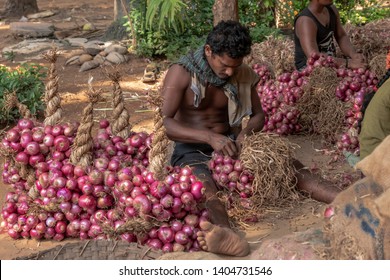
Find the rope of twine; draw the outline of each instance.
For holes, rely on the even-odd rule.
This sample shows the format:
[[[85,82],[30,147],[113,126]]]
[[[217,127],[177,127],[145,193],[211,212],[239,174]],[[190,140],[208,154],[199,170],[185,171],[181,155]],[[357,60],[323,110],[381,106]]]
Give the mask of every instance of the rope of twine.
[[[72,146],[72,151],[70,157],[70,162],[75,165],[78,165],[84,167],[90,166],[92,164],[93,156],[93,139],[92,135],[93,121],[93,110],[94,104],[98,102],[99,98],[99,93],[93,89],[91,83],[93,78],[89,78],[89,89],[86,94],[89,100],[89,102],[83,111],[82,119]]]
[[[45,87],[44,102],[46,103],[46,107],[44,125],[54,125],[58,123],[62,118],[62,114],[61,99],[58,92],[58,83],[59,79],[56,68],[55,64],[57,60],[58,54],[57,49],[54,47],[42,56],[43,58],[50,62],[50,65],[48,73],[48,81]]]
[[[149,167],[150,171],[154,173],[156,178],[159,180],[163,180],[167,173],[166,167],[168,163],[168,157],[169,147],[170,141],[166,134],[166,130],[163,123],[163,118],[161,109],[163,102],[163,97],[158,94],[153,94],[149,96],[149,102],[156,107],[156,111],[154,119],[154,131],[152,139],[151,148],[149,152]]]
[[[111,131],[113,135],[122,137],[124,139],[128,138],[131,132],[130,117],[129,113],[125,107],[124,102],[123,93],[119,83],[120,79],[119,71],[115,70],[109,74],[106,70],[106,75],[112,80],[113,88],[113,100],[112,98],[113,115],[112,117],[113,121],[111,125]]]
[[[4,103],[3,108],[7,113],[11,111],[12,109],[16,107],[18,110],[22,118],[31,119],[33,119],[33,117],[30,110],[29,110],[27,106],[19,102],[17,95],[15,91],[11,92],[9,92],[4,95]]]

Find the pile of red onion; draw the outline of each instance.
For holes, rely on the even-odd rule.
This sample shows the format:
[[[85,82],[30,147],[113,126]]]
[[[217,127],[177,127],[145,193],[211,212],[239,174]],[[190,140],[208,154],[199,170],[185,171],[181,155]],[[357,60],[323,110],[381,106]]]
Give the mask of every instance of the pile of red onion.
[[[336,69],[338,77],[342,78],[335,92],[335,96],[344,102],[349,102],[352,108],[345,112],[345,132],[340,135],[336,146],[341,151],[345,150],[359,154],[358,132],[358,124],[362,117],[361,108],[365,94],[371,91],[378,81],[377,77],[373,73],[368,70],[359,69],[353,70],[342,67],[338,68],[335,63],[333,58],[329,56],[324,56],[314,55],[309,58],[307,67],[301,72],[295,70],[291,73],[287,72],[283,73],[274,79],[272,79],[269,71],[266,66],[257,64],[253,65],[254,71],[259,75],[261,79],[257,89],[265,116],[265,123],[263,131],[276,133],[280,135],[286,135],[293,134],[301,130],[301,126],[299,122],[300,113],[295,106],[297,102],[303,94],[303,86],[307,83],[308,79],[314,68],[319,67],[331,67]]]
[[[168,167],[166,178],[159,182],[147,168],[149,163],[148,155],[152,136],[144,132],[133,133],[126,139],[111,134],[108,120],[100,120],[100,128],[94,140],[93,165],[86,168],[71,164],[69,160],[72,144],[77,131],[78,124],[61,124],[53,126],[43,126],[28,119],[20,119],[16,126],[8,130],[2,142],[2,148],[15,153],[16,167],[10,159],[5,162],[2,177],[4,183],[11,185],[12,191],[8,192],[1,213],[3,220],[1,226],[13,239],[24,238],[62,240],[67,237],[86,239],[104,239],[113,238],[105,229],[110,228],[113,232],[130,220],[138,218],[148,221],[155,221],[158,225],[142,236],[127,232],[121,232],[120,238],[129,242],[138,242],[166,252],[177,251],[195,251],[200,249],[196,237],[200,221],[207,219],[208,213],[199,207],[204,198],[204,186],[192,173],[190,167]],[[26,176],[21,171],[21,166],[26,167],[35,174],[34,186],[28,183]],[[31,187],[38,193],[33,198],[30,197]]]

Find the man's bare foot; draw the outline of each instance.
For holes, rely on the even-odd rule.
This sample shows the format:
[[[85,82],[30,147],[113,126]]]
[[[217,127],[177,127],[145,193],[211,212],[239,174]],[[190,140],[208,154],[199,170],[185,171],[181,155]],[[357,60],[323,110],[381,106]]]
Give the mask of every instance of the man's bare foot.
[[[234,256],[241,257],[248,255],[250,250],[248,242],[240,237],[237,233],[230,229],[217,226],[205,221],[200,223],[201,231],[197,235],[197,239],[201,248],[205,251],[222,254]]]

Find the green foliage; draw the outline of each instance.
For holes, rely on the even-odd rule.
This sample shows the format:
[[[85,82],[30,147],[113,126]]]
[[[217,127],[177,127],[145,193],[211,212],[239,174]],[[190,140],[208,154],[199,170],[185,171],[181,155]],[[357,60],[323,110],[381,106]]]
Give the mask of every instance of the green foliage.
[[[362,0],[358,1],[350,0],[343,0],[339,1],[333,1],[338,10],[340,15],[341,20],[343,24],[348,23],[359,25],[367,23],[376,20],[385,18],[390,16],[390,9],[381,7],[381,1],[377,0]],[[310,0],[296,1],[274,1],[268,0],[271,2],[278,2],[278,6],[281,25],[291,27],[293,26],[294,17],[303,9],[309,4]]]
[[[254,42],[260,42],[266,39],[268,36],[273,35],[278,33],[278,31],[275,27],[274,1],[270,0],[263,1],[241,0],[239,3],[239,16],[240,22],[246,25],[250,28],[251,36]]]
[[[212,6],[215,0],[199,0],[193,1],[187,0],[181,1],[167,0],[163,0],[152,3],[159,8],[155,10],[148,6],[147,11],[143,13],[147,2],[149,6],[152,1],[145,1],[142,3],[138,3],[137,9],[131,9],[130,16],[132,20],[137,34],[137,54],[143,56],[151,57],[158,56],[163,56],[173,60],[186,53],[189,49],[199,45],[204,39],[204,37],[212,27],[213,21]],[[181,9],[180,13],[176,12],[176,17],[174,21],[172,13],[163,12],[170,15],[171,24],[166,24],[160,25],[160,21],[167,21],[168,17],[163,15],[160,10],[169,7],[173,7],[173,2],[184,2],[180,7],[186,7]],[[177,28],[181,25],[175,25],[172,23],[182,21],[185,28]],[[153,10],[154,16],[151,16]],[[146,16],[149,11],[150,15]],[[125,25],[128,27],[128,23]]]
[[[279,23],[279,26],[284,27],[288,27],[292,28],[294,23],[294,19],[296,15],[308,5],[310,1],[308,0],[304,0],[302,1],[275,1],[278,2]]]
[[[139,55],[148,57],[163,56],[173,60],[202,44],[206,36],[213,26],[213,14],[212,10],[215,0],[131,0],[130,15],[136,31],[137,47],[136,51]],[[292,28],[295,15],[309,4],[309,0],[295,1],[269,0],[239,0],[239,21],[249,27],[254,42],[261,42],[270,35],[276,35],[282,33],[276,28],[275,11],[278,11],[280,21],[278,27]],[[334,2],[338,8],[343,23],[348,21],[355,24],[363,24],[371,21],[389,16],[389,9],[379,8],[379,0],[365,0],[355,1],[345,0]]]
[[[4,102],[4,95],[12,92],[16,92],[19,102],[27,106],[34,116],[43,111],[43,103],[41,99],[42,94],[44,91],[44,87],[43,78],[47,75],[44,71],[44,67],[38,64],[22,64],[14,69],[5,66],[0,64],[0,109],[1,107],[0,116],[0,123],[5,123],[9,121],[13,121],[20,118],[20,114],[16,108],[7,113],[3,110]]]
[[[261,42],[267,39],[270,35],[277,36],[281,34],[280,30],[272,27],[270,27],[263,25],[257,25],[250,28],[250,33],[253,40],[253,42]]]
[[[337,1],[341,3],[336,3],[336,5],[339,10],[341,20],[343,24],[348,23],[355,25],[363,25],[369,22],[390,17],[390,7],[382,7],[380,3],[384,1],[368,0],[366,1]]]
[[[182,17],[183,11],[186,7],[186,5],[183,1],[179,0],[149,0],[147,5],[146,18],[147,25],[150,29],[155,30],[154,24],[155,24],[157,20],[157,27],[159,30],[173,28],[177,32],[184,29],[184,22]]]

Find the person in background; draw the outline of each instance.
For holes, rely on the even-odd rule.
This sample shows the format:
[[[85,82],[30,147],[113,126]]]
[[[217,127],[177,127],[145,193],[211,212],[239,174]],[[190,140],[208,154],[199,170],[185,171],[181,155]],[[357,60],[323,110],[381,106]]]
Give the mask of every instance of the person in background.
[[[305,68],[307,63],[307,59],[313,55],[322,53],[334,57],[335,63],[339,66],[344,66],[351,69],[364,68],[367,66],[363,55],[355,51],[353,46],[341,23],[339,13],[332,0],[310,0],[309,5],[298,14],[294,21],[295,64],[296,70],[301,70]],[[335,39],[345,58],[335,58],[336,50],[334,39]]]
[[[161,91],[163,98],[162,112],[164,120],[164,125],[168,138],[176,143],[171,159],[172,166],[191,166],[195,175],[202,181],[205,187],[206,202],[204,206],[208,209],[210,222],[201,222],[197,239],[201,248],[206,251],[240,257],[249,255],[249,245],[246,240],[230,228],[229,218],[225,208],[217,196],[217,188],[207,164],[214,151],[234,158],[239,155],[242,141],[246,135],[262,130],[264,123],[264,115],[256,89],[259,78],[255,72],[247,65],[243,63],[244,57],[250,53],[252,43],[248,28],[235,21],[220,21],[207,36],[206,43],[195,51],[184,56],[177,62],[171,65],[165,76]],[[327,202],[331,202],[339,191],[336,187],[319,183],[318,178],[311,174],[300,162],[296,161],[298,184],[298,188],[305,191],[315,199]],[[248,122],[242,128],[242,121],[245,116],[249,116]]]
[[[376,86],[377,87],[370,100],[365,101],[362,108],[363,118],[361,125],[361,130],[359,135],[360,153],[360,161],[370,154],[390,133],[390,62],[390,50],[389,50],[386,63],[387,71],[386,73]]]

